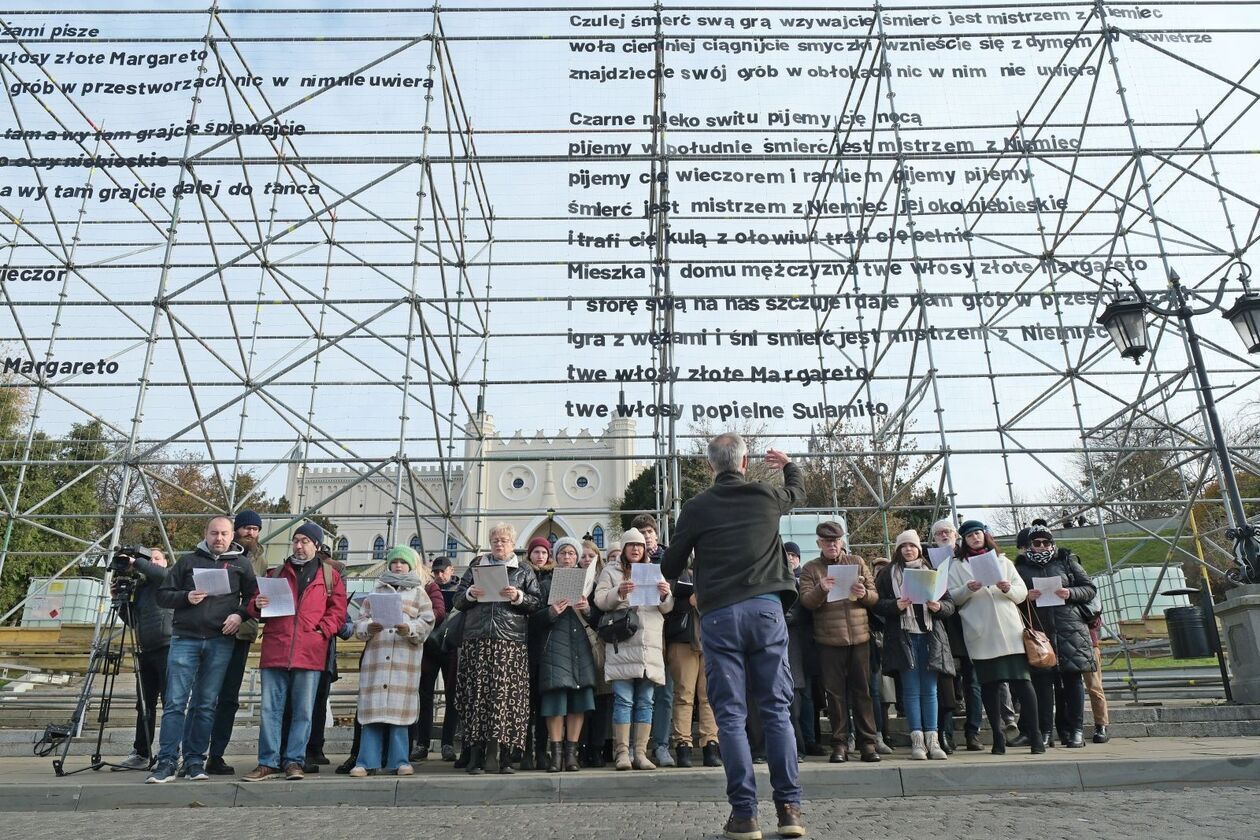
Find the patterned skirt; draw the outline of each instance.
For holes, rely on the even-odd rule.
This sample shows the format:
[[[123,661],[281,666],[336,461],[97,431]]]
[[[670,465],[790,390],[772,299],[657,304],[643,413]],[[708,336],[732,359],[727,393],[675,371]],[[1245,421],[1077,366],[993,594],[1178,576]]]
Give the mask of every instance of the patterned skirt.
[[[524,643],[493,639],[469,639],[460,646],[456,687],[456,701],[463,727],[465,743],[492,742],[506,743],[517,749],[524,749],[530,716],[528,653]]]

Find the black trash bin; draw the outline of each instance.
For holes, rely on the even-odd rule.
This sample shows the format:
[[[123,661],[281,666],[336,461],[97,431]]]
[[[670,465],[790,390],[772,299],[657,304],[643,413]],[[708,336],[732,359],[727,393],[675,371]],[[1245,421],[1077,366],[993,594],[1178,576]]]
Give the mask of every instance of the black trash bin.
[[[1166,621],[1172,657],[1176,659],[1201,658],[1213,656],[1214,652],[1209,642],[1202,610],[1195,606],[1183,606],[1166,609],[1164,615]]]

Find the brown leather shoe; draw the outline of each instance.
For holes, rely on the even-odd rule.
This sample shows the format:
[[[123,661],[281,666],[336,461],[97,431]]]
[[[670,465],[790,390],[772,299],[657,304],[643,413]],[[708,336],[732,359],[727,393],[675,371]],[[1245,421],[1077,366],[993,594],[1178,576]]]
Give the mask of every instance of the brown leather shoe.
[[[871,745],[872,746],[863,746],[861,753],[861,762],[876,763],[881,761],[881,758],[875,746]]]
[[[724,827],[723,836],[729,840],[762,840],[763,836],[755,816],[745,817],[732,814]]]
[[[305,776],[303,765],[297,762],[291,762],[285,766],[284,773],[287,780],[302,780]]]
[[[255,769],[246,774],[242,777],[242,781],[249,782],[255,782],[278,776],[282,773],[279,769],[263,765],[258,765]]]
[[[775,802],[778,826],[778,833],[780,837],[789,838],[795,838],[804,837],[807,833],[802,817],[800,805],[792,803],[781,803]]]
[[[846,745],[842,745],[832,746],[830,758],[830,763],[843,763],[847,762],[849,755],[849,751]]]

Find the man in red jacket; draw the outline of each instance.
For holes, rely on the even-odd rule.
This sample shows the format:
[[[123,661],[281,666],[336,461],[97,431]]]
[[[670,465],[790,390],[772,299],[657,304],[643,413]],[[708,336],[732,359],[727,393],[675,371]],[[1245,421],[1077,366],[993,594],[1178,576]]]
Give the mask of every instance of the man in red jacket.
[[[294,531],[291,556],[279,567],[270,571],[267,577],[287,581],[295,609],[287,615],[270,616],[262,613],[271,601],[260,592],[249,605],[249,612],[263,623],[264,629],[260,663],[262,678],[262,709],[259,739],[259,765],[242,779],[247,782],[260,781],[283,773],[290,780],[302,779],[305,754],[310,732],[312,711],[319,680],[325,666],[329,644],[344,622],[347,610],[347,596],[343,579],[338,570],[316,558],[323,539],[322,528],[307,521]],[[286,740],[284,757],[280,755],[281,732],[286,705],[291,705],[292,717]]]

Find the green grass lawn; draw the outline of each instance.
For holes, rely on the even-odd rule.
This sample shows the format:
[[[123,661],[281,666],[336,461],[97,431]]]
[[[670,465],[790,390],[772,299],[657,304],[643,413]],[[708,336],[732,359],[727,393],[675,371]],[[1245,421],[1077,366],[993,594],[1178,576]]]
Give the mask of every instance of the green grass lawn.
[[[1125,566],[1158,566],[1163,564],[1171,548],[1166,543],[1152,539],[1122,537],[1107,539],[1113,565],[1117,563],[1132,549],[1137,546],[1137,551],[1126,561]],[[1086,571],[1091,574],[1107,572],[1101,540],[1066,540],[1058,545],[1070,549],[1079,556]],[[1194,547],[1192,538],[1184,536],[1179,541],[1179,546],[1193,553]],[[1179,554],[1173,558],[1171,566],[1179,566],[1185,557]]]

